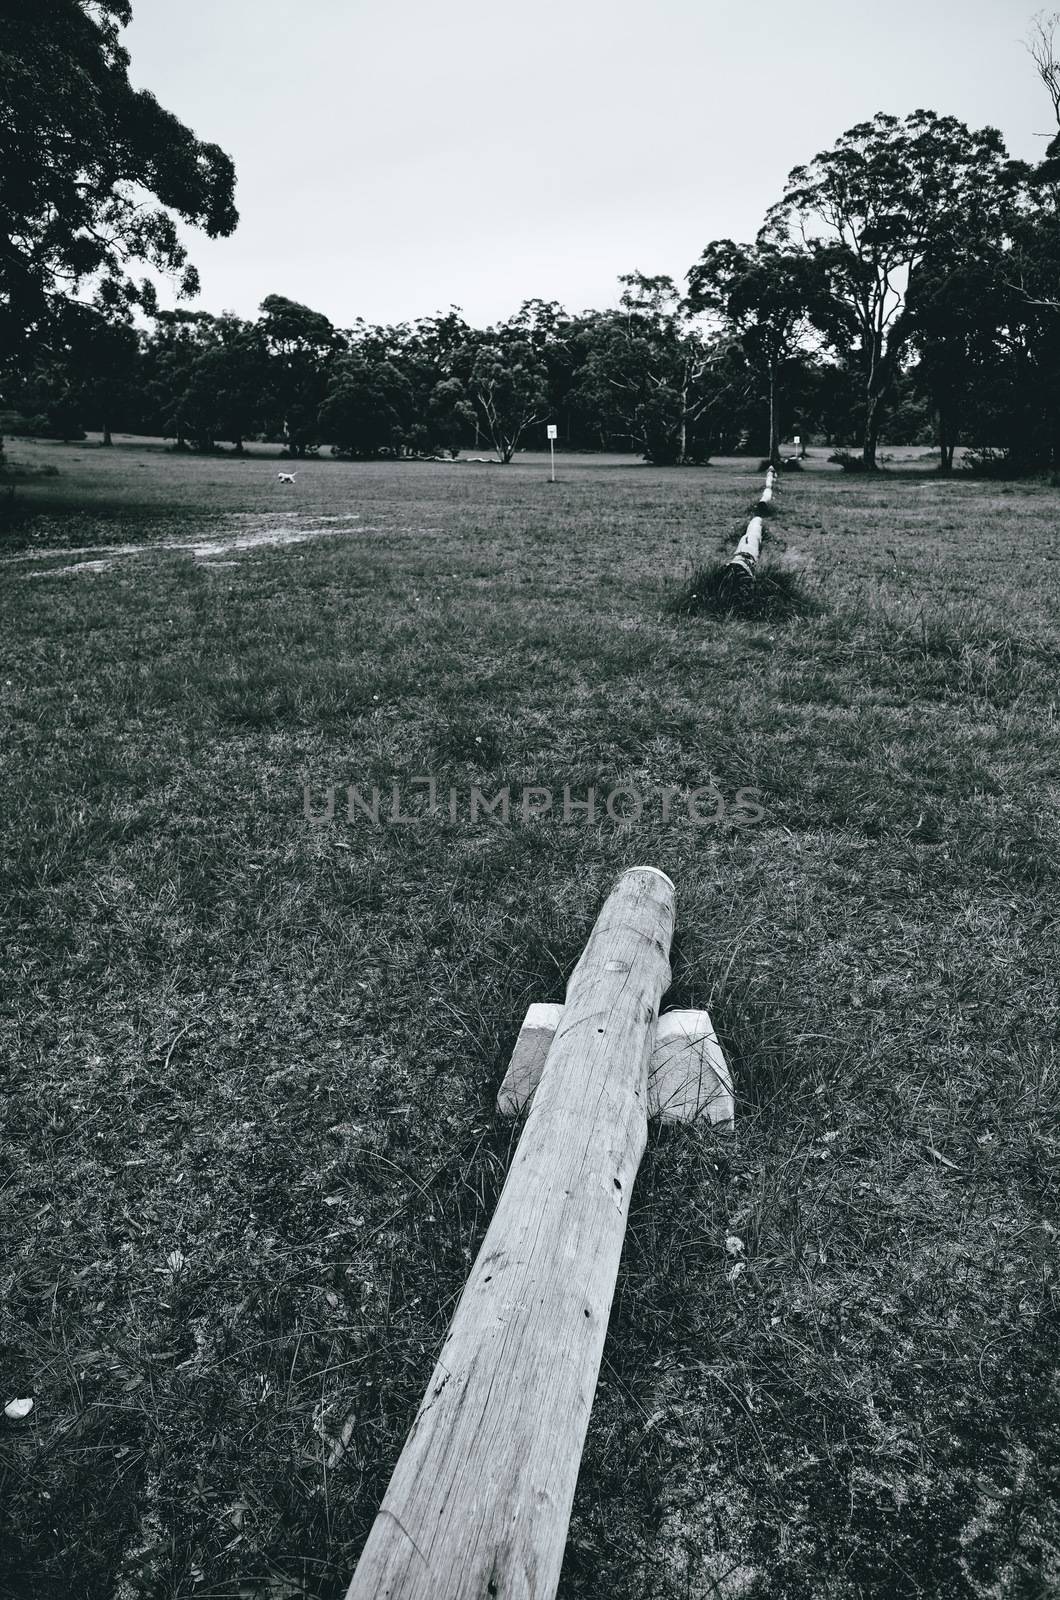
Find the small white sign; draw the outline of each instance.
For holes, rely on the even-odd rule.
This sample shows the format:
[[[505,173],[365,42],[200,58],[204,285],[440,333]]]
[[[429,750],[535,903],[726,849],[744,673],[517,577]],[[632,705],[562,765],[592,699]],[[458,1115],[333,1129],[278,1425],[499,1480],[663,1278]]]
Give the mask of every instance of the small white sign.
[[[794,439],[794,445],[799,446],[801,442],[800,436],[795,434]]]
[[[558,426],[554,424],[549,424],[547,427],[547,438],[550,440],[556,440],[558,436]]]

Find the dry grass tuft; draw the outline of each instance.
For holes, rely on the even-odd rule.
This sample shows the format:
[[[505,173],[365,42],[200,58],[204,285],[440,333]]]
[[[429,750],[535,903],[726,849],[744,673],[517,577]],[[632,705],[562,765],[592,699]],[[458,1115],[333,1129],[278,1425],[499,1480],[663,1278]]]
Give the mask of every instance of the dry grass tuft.
[[[772,567],[765,561],[753,583],[730,566],[720,561],[698,569],[669,602],[666,610],[673,616],[718,616],[759,621],[775,621],[795,617],[817,615],[822,609],[822,602],[810,592],[805,580],[792,570]]]

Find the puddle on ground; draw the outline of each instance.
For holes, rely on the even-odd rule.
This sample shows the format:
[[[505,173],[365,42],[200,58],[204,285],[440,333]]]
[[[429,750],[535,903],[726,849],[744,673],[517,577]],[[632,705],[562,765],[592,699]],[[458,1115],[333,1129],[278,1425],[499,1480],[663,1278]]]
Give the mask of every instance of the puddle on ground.
[[[45,572],[27,574],[28,577],[41,577],[76,572],[102,571],[113,565],[112,559],[106,559],[92,560],[55,568],[50,568]]]
[[[81,555],[90,559],[23,575],[28,579],[73,573],[86,573],[104,570],[120,560],[160,552],[186,552],[196,561],[219,565],[237,565],[235,561],[220,562],[215,559],[233,552],[242,553],[265,547],[287,546],[355,531],[351,524],[360,522],[354,513],[338,516],[322,516],[306,527],[272,525],[252,530],[240,530],[195,540],[172,540],[153,543],[57,548],[19,552],[3,559],[3,565],[19,562],[34,562]],[[246,520],[255,514],[238,514],[232,520]],[[361,525],[356,532],[374,531]]]

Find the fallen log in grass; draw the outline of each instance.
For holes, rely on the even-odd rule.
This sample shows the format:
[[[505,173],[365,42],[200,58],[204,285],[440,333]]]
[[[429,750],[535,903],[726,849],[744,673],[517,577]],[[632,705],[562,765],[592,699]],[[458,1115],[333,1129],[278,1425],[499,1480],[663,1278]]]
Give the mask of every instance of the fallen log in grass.
[[[756,513],[761,516],[769,515],[773,508],[772,504],[777,483],[777,472],[774,465],[770,464],[766,472],[764,487],[756,506]]]
[[[743,536],[739,542],[733,555],[726,565],[726,570],[741,582],[754,582],[760,557],[763,528],[763,522],[761,516],[752,517]]]
[[[606,901],[569,983],[563,1008],[532,1007],[523,1030],[540,1059],[514,1104],[525,1103],[535,1079],[531,1108],[498,1204],[349,1589],[346,1600],[554,1600],[581,1456],[598,1376],[634,1181],[646,1142],[649,1065],[658,1046],[660,1000],[669,982],[675,894],[671,880],[652,867],[624,872]],[[679,1078],[681,1049],[675,1047],[669,1071]]]

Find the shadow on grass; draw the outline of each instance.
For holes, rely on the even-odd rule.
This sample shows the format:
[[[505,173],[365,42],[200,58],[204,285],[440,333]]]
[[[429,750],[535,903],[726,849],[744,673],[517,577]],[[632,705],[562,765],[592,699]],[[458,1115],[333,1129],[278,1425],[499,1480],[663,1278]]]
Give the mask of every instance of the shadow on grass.
[[[0,552],[14,555],[42,544],[59,549],[106,544],[141,543],[161,529],[172,531],[173,520],[179,518],[181,530],[210,524],[217,518],[192,513],[178,504],[154,503],[118,496],[88,496],[65,488],[53,493],[38,484],[36,478],[15,485],[0,477]]]
[[[811,595],[798,575],[788,570],[766,570],[752,583],[743,578],[730,566],[719,562],[696,570],[667,605],[667,613],[676,616],[719,616],[769,621],[791,617],[817,615],[825,608]]]

